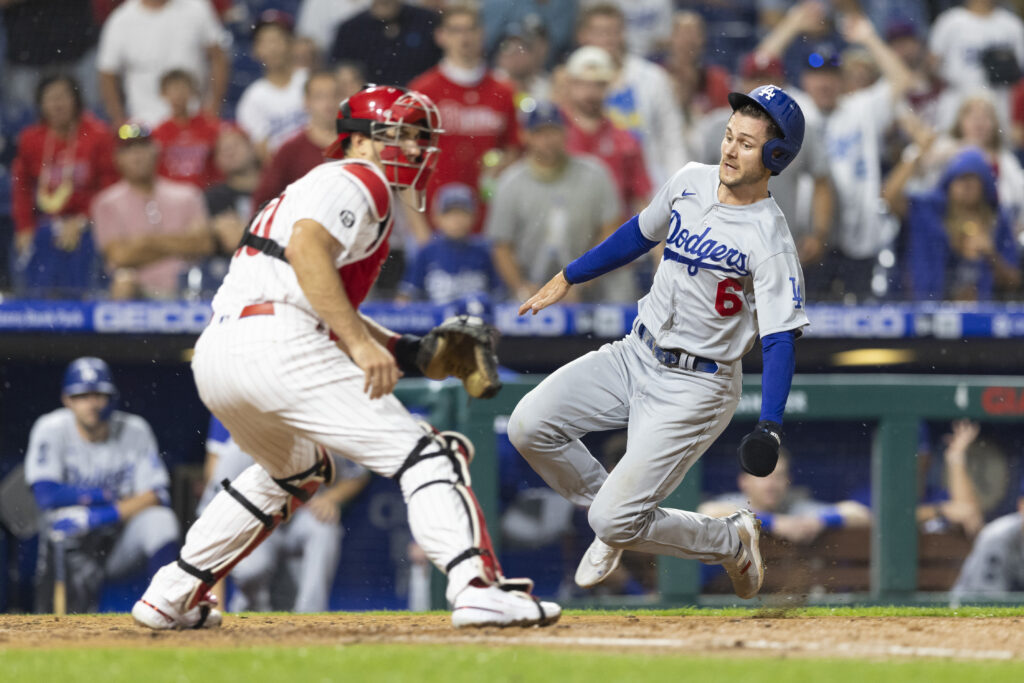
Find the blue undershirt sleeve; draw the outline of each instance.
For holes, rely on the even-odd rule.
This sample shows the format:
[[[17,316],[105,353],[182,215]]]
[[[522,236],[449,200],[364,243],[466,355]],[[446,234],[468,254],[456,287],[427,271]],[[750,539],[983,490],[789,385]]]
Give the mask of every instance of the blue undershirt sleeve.
[[[795,369],[795,331],[789,330],[768,335],[762,339],[763,370],[762,383],[762,402],[760,420],[775,422],[781,424]]]
[[[577,284],[585,282],[611,271],[632,261],[656,246],[658,242],[647,239],[640,230],[639,217],[635,215],[621,226],[600,244],[589,250],[569,264],[565,270],[565,277],[570,284]]]
[[[87,488],[71,486],[51,481],[40,481],[33,484],[31,488],[38,506],[43,510],[75,505],[90,505],[103,502],[109,502],[109,498],[101,488]]]

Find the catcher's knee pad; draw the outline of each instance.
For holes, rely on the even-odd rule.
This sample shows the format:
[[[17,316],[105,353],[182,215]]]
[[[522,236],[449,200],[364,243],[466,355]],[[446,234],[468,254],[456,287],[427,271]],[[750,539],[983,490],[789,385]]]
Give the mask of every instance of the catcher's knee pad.
[[[333,457],[323,446],[316,445],[316,463],[311,467],[299,473],[283,478],[275,478],[274,480],[286,493],[291,494],[282,519],[287,520],[295,510],[303,504],[309,501],[321,485],[330,485],[335,479],[335,469]]]
[[[324,449],[318,447],[318,460],[314,466],[304,471],[285,478],[273,478],[259,465],[250,466],[232,482],[225,479],[222,483],[223,489],[214,499],[189,531],[177,563],[179,568],[201,581],[186,604],[191,607],[221,578],[263,541],[281,521],[287,520],[296,509],[311,498],[321,483],[332,481],[334,474],[333,461]]]

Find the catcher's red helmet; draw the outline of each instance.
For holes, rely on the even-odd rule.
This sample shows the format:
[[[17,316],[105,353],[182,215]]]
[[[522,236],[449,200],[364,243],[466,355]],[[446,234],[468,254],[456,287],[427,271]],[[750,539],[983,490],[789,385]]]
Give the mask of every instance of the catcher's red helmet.
[[[342,144],[353,133],[360,133],[386,145],[380,153],[380,160],[389,183],[396,188],[412,188],[420,193],[424,190],[437,162],[440,127],[440,114],[431,99],[421,93],[394,86],[378,86],[370,85],[341,103],[336,121],[337,139],[325,152],[326,157],[338,159],[344,158]],[[419,152],[410,155],[410,140],[414,140]]]

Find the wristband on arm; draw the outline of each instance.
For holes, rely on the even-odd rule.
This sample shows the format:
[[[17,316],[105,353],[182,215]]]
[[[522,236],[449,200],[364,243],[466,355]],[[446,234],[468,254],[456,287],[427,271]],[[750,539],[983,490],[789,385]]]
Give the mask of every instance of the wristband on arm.
[[[407,375],[421,375],[422,373],[416,362],[422,337],[410,334],[399,335],[395,334],[388,339],[386,346],[387,350],[393,355],[399,368]]]

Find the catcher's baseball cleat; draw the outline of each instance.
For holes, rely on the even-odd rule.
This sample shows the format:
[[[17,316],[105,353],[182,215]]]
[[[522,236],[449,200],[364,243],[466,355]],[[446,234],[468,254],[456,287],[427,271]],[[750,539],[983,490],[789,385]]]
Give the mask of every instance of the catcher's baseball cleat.
[[[452,624],[457,628],[495,626],[499,627],[516,626],[546,626],[557,622],[561,614],[561,607],[555,603],[540,600],[525,592],[516,590],[505,590],[495,585],[484,587],[478,587],[470,585],[456,596],[452,618]]]
[[[590,588],[605,580],[618,566],[622,556],[622,550],[614,548],[606,544],[597,537],[585,553],[579,564],[575,574],[575,583],[582,588]]]
[[[765,568],[759,547],[761,523],[751,510],[742,509],[724,519],[735,527],[739,536],[740,546],[735,558],[722,563],[732,582],[737,597],[748,599],[755,597],[763,584]]]
[[[145,596],[136,602],[131,611],[133,619],[140,625],[156,630],[173,630],[207,628],[216,628],[222,625],[222,613],[213,607],[217,604],[216,597],[211,594],[207,594],[206,598],[198,605],[182,614],[159,597]]]

